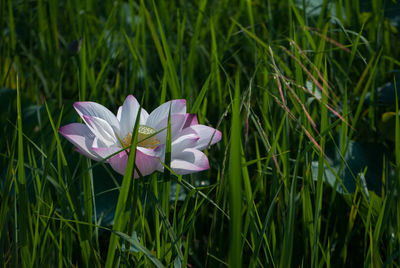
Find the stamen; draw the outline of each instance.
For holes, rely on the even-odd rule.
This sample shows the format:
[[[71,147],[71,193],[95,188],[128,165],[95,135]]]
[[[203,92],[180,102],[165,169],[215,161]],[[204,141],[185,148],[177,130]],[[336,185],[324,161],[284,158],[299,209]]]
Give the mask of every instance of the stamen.
[[[153,149],[161,142],[154,136],[153,136],[156,132],[156,130],[150,127],[142,125],[139,126],[138,135],[138,142],[139,140],[138,146]],[[131,145],[132,137],[132,133],[128,133],[124,138],[122,141],[122,143],[124,147],[128,147]]]
[[[123,146],[125,147],[129,147],[131,143],[132,137],[132,133],[128,133],[122,141]]]

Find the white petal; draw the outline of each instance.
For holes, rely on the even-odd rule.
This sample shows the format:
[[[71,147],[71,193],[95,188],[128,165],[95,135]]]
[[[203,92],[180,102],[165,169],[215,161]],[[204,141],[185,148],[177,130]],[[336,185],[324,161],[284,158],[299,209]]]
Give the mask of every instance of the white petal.
[[[122,150],[122,148],[117,146],[107,147],[102,146],[101,141],[97,138],[95,138],[95,139],[92,146],[92,150],[102,159],[108,158],[111,155],[117,152]]]
[[[62,127],[59,129],[59,133],[76,146],[76,150],[87,157],[97,161],[102,160],[97,155],[91,148],[95,136],[86,125],[79,123],[73,123]]]
[[[146,125],[152,127],[158,125],[161,121],[165,121],[169,114],[170,109],[171,111],[171,115],[178,114],[186,114],[186,100],[182,99],[178,99],[180,100],[174,100],[167,102],[163,104],[157,108],[152,112],[150,114],[146,122]]]
[[[197,172],[209,169],[209,163],[207,158],[205,154],[199,150],[193,149],[186,149],[180,153],[179,157],[172,159],[171,164],[171,168],[175,173],[179,175],[183,175]]]
[[[181,136],[174,140],[171,145],[171,157],[173,158],[178,155],[184,150],[187,148],[191,148],[195,147],[197,143],[200,138],[197,134],[190,134],[182,136]]]
[[[209,146],[214,144],[220,141],[222,136],[221,132],[213,128],[203,125],[193,125],[188,128],[194,130],[198,135],[200,137],[195,148],[199,150],[203,150]]]
[[[121,110],[120,123],[120,129],[121,139],[123,139],[127,134],[132,132],[140,106],[137,100],[131,95],[129,95],[124,102],[124,103]]]
[[[120,121],[121,121],[122,110],[122,106],[121,105],[118,109],[117,114],[117,120]]]
[[[85,122],[88,126],[91,131],[108,147],[110,146],[119,144],[119,142],[116,136],[112,127],[104,120],[100,118],[96,117],[87,116],[83,115],[83,118]]]
[[[198,140],[199,140],[199,136],[195,133],[191,133],[191,134],[184,135],[177,138],[172,142],[171,147],[171,158],[173,159],[180,156],[184,150],[189,148],[193,148],[195,147]],[[154,149],[155,153],[159,158],[163,163],[165,159],[165,153],[166,145],[164,144]],[[162,163],[160,167],[162,171]]]
[[[141,111],[140,121],[140,125],[146,125],[146,122],[149,116],[148,112],[142,108]]]
[[[193,128],[189,127],[185,127],[179,132],[179,136],[183,136],[191,134],[195,134],[195,135],[199,136],[198,134]]]
[[[84,114],[86,116],[91,116],[95,117],[100,118],[106,121],[116,132],[119,131],[119,123],[117,119],[114,114],[105,107],[97,103],[93,102],[74,102],[74,107],[80,116],[83,118]]]
[[[182,127],[185,122],[185,114],[173,114],[175,115],[171,115],[171,140],[173,140],[178,136],[180,131],[181,131]],[[161,121],[156,125],[146,125],[155,129],[157,132],[160,131],[155,137],[160,141],[160,144],[165,144],[166,140],[167,133],[168,119],[168,114],[165,120]]]

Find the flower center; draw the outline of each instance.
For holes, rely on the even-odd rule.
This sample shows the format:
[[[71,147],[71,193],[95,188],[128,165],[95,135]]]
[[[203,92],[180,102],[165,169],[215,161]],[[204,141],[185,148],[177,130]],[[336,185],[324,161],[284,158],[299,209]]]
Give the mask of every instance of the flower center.
[[[157,131],[154,129],[150,127],[143,125],[139,125],[138,134],[138,146],[153,149],[161,142],[154,135]],[[132,137],[132,133],[128,133],[124,138],[122,141],[124,147],[128,147],[131,145]]]

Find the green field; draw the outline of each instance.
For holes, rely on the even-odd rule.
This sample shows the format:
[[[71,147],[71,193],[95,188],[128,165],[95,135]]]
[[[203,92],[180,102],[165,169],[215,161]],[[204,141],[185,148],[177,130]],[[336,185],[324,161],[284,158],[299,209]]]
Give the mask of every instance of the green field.
[[[222,0],[218,1],[50,0],[0,0],[0,267],[328,267],[400,267],[400,89],[400,2],[396,0]],[[58,131],[64,125],[82,121],[72,105],[79,100],[100,103],[115,113],[131,93],[148,112],[169,100],[186,99],[187,111],[197,115],[199,123],[222,131],[222,140],[205,150],[210,166],[208,170],[180,176],[169,169],[171,158],[171,116],[168,121],[164,171],[133,179],[135,153],[130,155],[125,175],[116,173],[105,160],[97,162],[82,156]],[[134,133],[132,148],[139,143]]]

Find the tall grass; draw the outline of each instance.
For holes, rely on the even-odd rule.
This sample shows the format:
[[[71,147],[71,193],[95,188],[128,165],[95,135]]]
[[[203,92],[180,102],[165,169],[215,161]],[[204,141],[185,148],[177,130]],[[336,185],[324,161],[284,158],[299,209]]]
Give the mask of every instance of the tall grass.
[[[113,267],[117,266],[196,267],[398,267],[400,263],[400,126],[398,101],[400,43],[398,14],[400,7],[397,1],[359,0],[305,1],[225,1],[62,1],[56,0],[22,1],[0,0],[0,89],[1,147],[0,208],[0,262],[3,267]],[[103,104],[115,112],[129,93],[142,101],[142,107],[150,111],[170,99],[183,98],[187,100],[187,110],[198,115],[199,123],[212,126],[222,132],[222,141],[206,150],[211,169],[195,174],[178,176],[169,169],[168,154],[164,172],[133,180],[135,154],[130,154],[126,175],[120,177],[104,162],[95,163],[73,151],[72,145],[58,134],[58,127],[79,120],[71,105],[77,100],[89,100]]]

